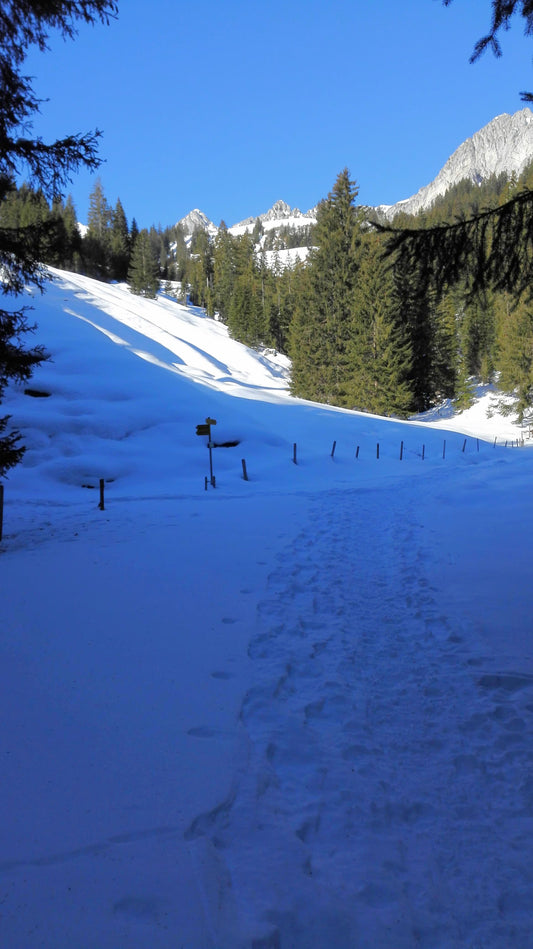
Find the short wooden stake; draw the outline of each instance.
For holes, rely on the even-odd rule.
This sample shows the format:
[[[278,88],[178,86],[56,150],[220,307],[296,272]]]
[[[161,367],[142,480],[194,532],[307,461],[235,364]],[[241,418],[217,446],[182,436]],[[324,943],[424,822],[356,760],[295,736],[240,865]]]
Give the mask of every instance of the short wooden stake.
[[[331,452],[331,457],[333,458],[335,453],[336,445],[336,441],[333,441],[333,444]]]
[[[98,505],[100,510],[104,510],[104,480],[102,477],[99,481],[100,497],[99,505]]]
[[[3,516],[4,494],[4,485],[0,483],[0,542],[2,541],[3,531]]]
[[[293,446],[293,459],[292,459],[294,464],[297,464],[297,443],[294,443]]]
[[[205,476],[205,491],[209,490],[208,489],[208,478],[209,477]]]
[[[463,454],[465,451],[467,440],[465,437],[462,450]]]
[[[380,447],[378,442],[377,444],[377,451],[376,456],[378,460],[380,456]]]
[[[245,459],[242,459],[243,480],[248,481],[248,477],[247,472],[246,463]]]
[[[358,445],[356,449],[356,451],[355,458],[358,459],[359,455],[360,446]]]
[[[404,443],[402,439],[401,443],[400,452],[400,461],[403,460],[403,451]]]

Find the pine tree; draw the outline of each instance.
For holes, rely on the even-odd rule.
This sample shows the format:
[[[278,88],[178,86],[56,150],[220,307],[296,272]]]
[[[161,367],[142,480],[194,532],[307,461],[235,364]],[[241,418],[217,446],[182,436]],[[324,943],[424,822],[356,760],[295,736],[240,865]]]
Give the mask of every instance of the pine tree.
[[[460,367],[459,361],[460,353],[458,334],[458,323],[463,304],[460,296],[457,292],[449,291],[442,295],[435,308],[433,351],[434,375],[434,392],[436,401],[441,401],[445,399],[453,399],[456,395],[456,389],[459,377]]]
[[[407,332],[395,303],[392,275],[383,258],[381,242],[376,236],[368,236],[364,242],[364,249],[353,299],[353,328],[348,351],[351,375],[347,393],[354,408],[381,415],[407,416],[413,407],[413,397],[409,379],[411,367],[411,347]]]
[[[350,375],[348,349],[351,328],[352,300],[358,271],[362,216],[354,204],[358,189],[350,177],[348,169],[344,169],[338,176],[329,197],[319,205],[315,235],[317,246],[310,254],[304,298],[298,302],[291,330],[290,352],[293,360],[291,385],[293,394],[337,405],[347,405],[347,381]]]
[[[516,393],[515,406],[520,422],[533,402],[533,308],[531,303],[523,301],[511,307],[507,307],[499,325],[499,347],[500,351],[499,364],[500,373],[499,384],[503,391]]]
[[[111,224],[113,216],[112,210],[105,196],[101,179],[98,178],[89,197],[88,228],[83,243],[83,252],[87,271],[90,275],[102,280],[107,280],[111,272]]]
[[[23,70],[28,48],[33,46],[46,51],[50,29],[57,29],[66,37],[74,37],[76,21],[107,22],[117,11],[115,0],[44,0],[37,4],[32,0],[4,0],[0,9],[0,204],[11,190],[14,178],[26,174],[31,186],[41,190],[49,200],[61,194],[73,171],[81,165],[94,169],[99,163],[96,152],[99,132],[72,136],[50,143],[31,137],[31,118],[39,111],[40,103],[36,97],[30,80]],[[1,294],[17,296],[30,281],[44,290],[45,273],[40,263],[42,250],[50,225],[48,221],[24,226],[0,225],[0,269],[2,273]],[[0,401],[9,381],[27,381],[34,368],[46,357],[42,347],[24,348],[25,335],[32,329],[27,319],[27,307],[14,310],[0,309]],[[22,458],[23,451],[17,431],[8,431],[8,416],[0,419],[0,477]]]
[[[121,201],[118,198],[111,219],[111,230],[109,243],[110,251],[110,274],[111,278],[120,281],[126,280],[128,272],[130,260],[130,244],[127,220]]]
[[[227,323],[236,276],[236,253],[235,240],[229,232],[224,221],[221,221],[214,243],[213,261],[215,306],[223,320]]]
[[[131,292],[149,298],[155,298],[160,286],[159,264],[153,249],[148,230],[144,229],[139,232],[133,249],[128,276]]]
[[[436,370],[435,345],[435,320],[436,298],[432,285],[431,270],[419,266],[414,262],[404,260],[394,266],[394,307],[401,314],[410,343],[411,353],[411,370],[410,377],[414,409],[419,412],[424,411],[434,403],[438,386]]]

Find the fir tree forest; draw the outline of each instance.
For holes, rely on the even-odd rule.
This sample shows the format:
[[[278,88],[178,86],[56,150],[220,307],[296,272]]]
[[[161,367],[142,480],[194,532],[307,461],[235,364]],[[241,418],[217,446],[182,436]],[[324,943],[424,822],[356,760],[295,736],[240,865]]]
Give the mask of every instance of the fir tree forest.
[[[110,205],[98,178],[90,196],[87,228],[79,229],[72,199],[48,201],[43,193],[26,185],[10,187],[0,204],[0,228],[47,222],[40,251],[42,262],[107,281],[127,281],[133,293],[154,297],[159,288],[182,302],[205,308],[207,315],[224,321],[232,337],[252,347],[264,347],[287,353],[292,361],[291,389],[294,396],[381,415],[405,418],[451,398],[459,409],[471,403],[476,382],[495,382],[503,392],[513,392],[520,420],[530,411],[533,400],[533,304],[526,286],[512,291],[473,279],[467,264],[443,282],[437,261],[411,259],[396,251],[375,210],[357,205],[358,187],[346,168],[337,177],[328,196],[318,204],[317,223],[296,233],[287,227],[264,232],[259,219],[251,232],[234,237],[223,220],[214,239],[200,228],[187,241],[181,224],[139,230],[135,217],[129,222],[119,197]],[[518,177],[495,176],[479,186],[463,180],[427,210],[413,218],[398,214],[391,227],[423,231],[502,206],[533,185],[533,163]],[[280,252],[295,245],[308,247],[306,261],[287,266]]]

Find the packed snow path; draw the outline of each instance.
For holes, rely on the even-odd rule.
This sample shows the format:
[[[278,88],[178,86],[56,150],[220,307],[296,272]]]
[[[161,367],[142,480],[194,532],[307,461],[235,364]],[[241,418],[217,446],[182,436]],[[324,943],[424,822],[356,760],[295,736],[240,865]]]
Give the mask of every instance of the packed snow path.
[[[533,901],[533,677],[517,668],[500,668],[500,660],[479,654],[477,637],[454,614],[453,605],[426,570],[425,528],[408,492],[395,489],[393,497],[380,489],[383,516],[376,521],[377,502],[373,490],[325,494],[315,499],[312,519],[283,553],[269,578],[267,595],[259,604],[259,629],[249,645],[255,679],[242,704],[241,720],[248,742],[248,758],[229,797],[209,813],[198,815],[185,835],[188,840],[210,842],[219,870],[216,895],[206,909],[214,944],[221,947],[339,947],[363,949],[429,947],[533,947],[530,912]]]

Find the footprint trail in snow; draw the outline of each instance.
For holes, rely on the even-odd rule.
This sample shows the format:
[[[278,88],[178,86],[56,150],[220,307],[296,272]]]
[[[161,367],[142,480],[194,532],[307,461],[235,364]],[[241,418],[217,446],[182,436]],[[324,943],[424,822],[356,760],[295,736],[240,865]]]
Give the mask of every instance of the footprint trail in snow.
[[[218,949],[334,946],[340,949],[411,949],[415,947],[533,947],[529,913],[533,904],[533,678],[518,670],[493,668],[490,658],[477,655],[467,628],[451,615],[447,600],[425,575],[424,531],[397,491],[387,506],[384,492],[381,522],[371,520],[376,507],[372,493],[343,491],[318,498],[309,525],[281,555],[259,608],[258,628],[249,645],[255,679],[242,705],[241,720],[248,744],[248,760],[230,795],[211,813],[198,815],[187,832],[187,840],[211,847],[222,870],[214,906],[209,911]]]

